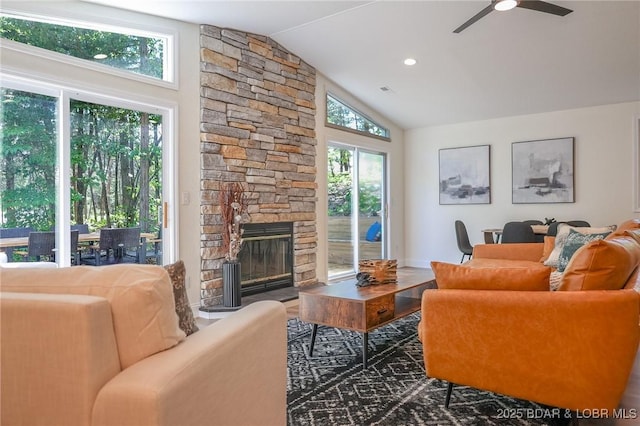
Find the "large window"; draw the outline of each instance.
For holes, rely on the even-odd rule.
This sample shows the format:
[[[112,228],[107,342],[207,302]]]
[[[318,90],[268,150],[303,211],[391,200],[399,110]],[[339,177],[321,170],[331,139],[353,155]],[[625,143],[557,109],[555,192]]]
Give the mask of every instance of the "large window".
[[[171,81],[172,77],[168,51],[172,37],[165,35],[135,33],[129,30],[110,28],[93,28],[81,23],[53,23],[31,17],[12,16],[7,14],[0,14],[0,36],[5,39],[21,43],[98,64],[157,79]]]
[[[380,138],[385,140],[389,140],[390,136],[389,130],[381,126],[330,94],[327,94],[326,104],[327,108],[327,125],[345,130],[352,131],[363,134]]]

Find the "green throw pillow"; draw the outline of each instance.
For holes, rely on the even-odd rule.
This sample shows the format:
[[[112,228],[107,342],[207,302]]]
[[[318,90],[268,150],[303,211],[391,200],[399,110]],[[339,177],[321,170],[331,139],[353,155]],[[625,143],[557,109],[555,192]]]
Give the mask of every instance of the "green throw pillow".
[[[571,229],[566,239],[564,247],[563,247],[559,257],[557,271],[564,272],[573,254],[581,247],[592,241],[603,239],[612,232],[592,234],[583,234],[572,229]]]

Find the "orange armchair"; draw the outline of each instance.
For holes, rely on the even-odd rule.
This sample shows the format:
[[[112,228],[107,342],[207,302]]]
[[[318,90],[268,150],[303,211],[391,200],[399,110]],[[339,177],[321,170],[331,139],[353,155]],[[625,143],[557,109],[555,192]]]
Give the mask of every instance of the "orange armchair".
[[[423,293],[422,306],[422,318],[419,331],[423,345],[426,375],[450,382],[446,404],[451,394],[451,384],[465,385],[557,407],[575,410],[594,409],[614,409],[618,404],[624,391],[638,348],[639,336],[640,296],[635,290],[562,292],[467,290],[430,290]]]

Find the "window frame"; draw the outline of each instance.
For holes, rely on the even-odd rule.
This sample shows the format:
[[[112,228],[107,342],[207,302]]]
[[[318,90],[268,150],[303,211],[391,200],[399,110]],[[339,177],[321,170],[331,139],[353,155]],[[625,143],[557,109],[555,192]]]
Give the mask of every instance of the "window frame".
[[[387,127],[383,126],[365,114],[354,108],[344,101],[339,97],[328,91],[325,93],[325,126],[336,129],[385,141],[390,143],[391,139],[391,132]],[[329,97],[348,109],[357,116],[361,117],[373,123],[377,127],[385,130],[387,135],[388,136],[382,136],[372,133],[336,124],[329,122]]]
[[[178,33],[173,29],[144,27],[134,28],[123,23],[111,24],[85,21],[87,20],[47,17],[35,14],[2,9],[0,15],[16,19],[22,19],[51,24],[69,26],[98,31],[105,31],[134,36],[165,39],[163,59],[163,75],[162,79],[132,72],[126,70],[52,51],[42,48],[2,38],[2,47],[11,50],[17,51],[45,59],[72,65],[73,66],[99,72],[148,84],[174,89],[178,90],[177,53]]]

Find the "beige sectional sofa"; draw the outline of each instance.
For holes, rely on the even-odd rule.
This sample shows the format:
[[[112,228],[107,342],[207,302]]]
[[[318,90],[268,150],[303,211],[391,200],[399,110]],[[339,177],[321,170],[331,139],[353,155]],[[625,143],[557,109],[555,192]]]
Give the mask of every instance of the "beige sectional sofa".
[[[79,267],[52,269],[4,269],[0,270],[1,290],[1,425],[107,425],[122,426],[166,425],[286,425],[286,310],[280,302],[260,302],[252,304],[188,336],[179,328],[170,278],[164,268],[151,265],[119,265],[102,267]]]

